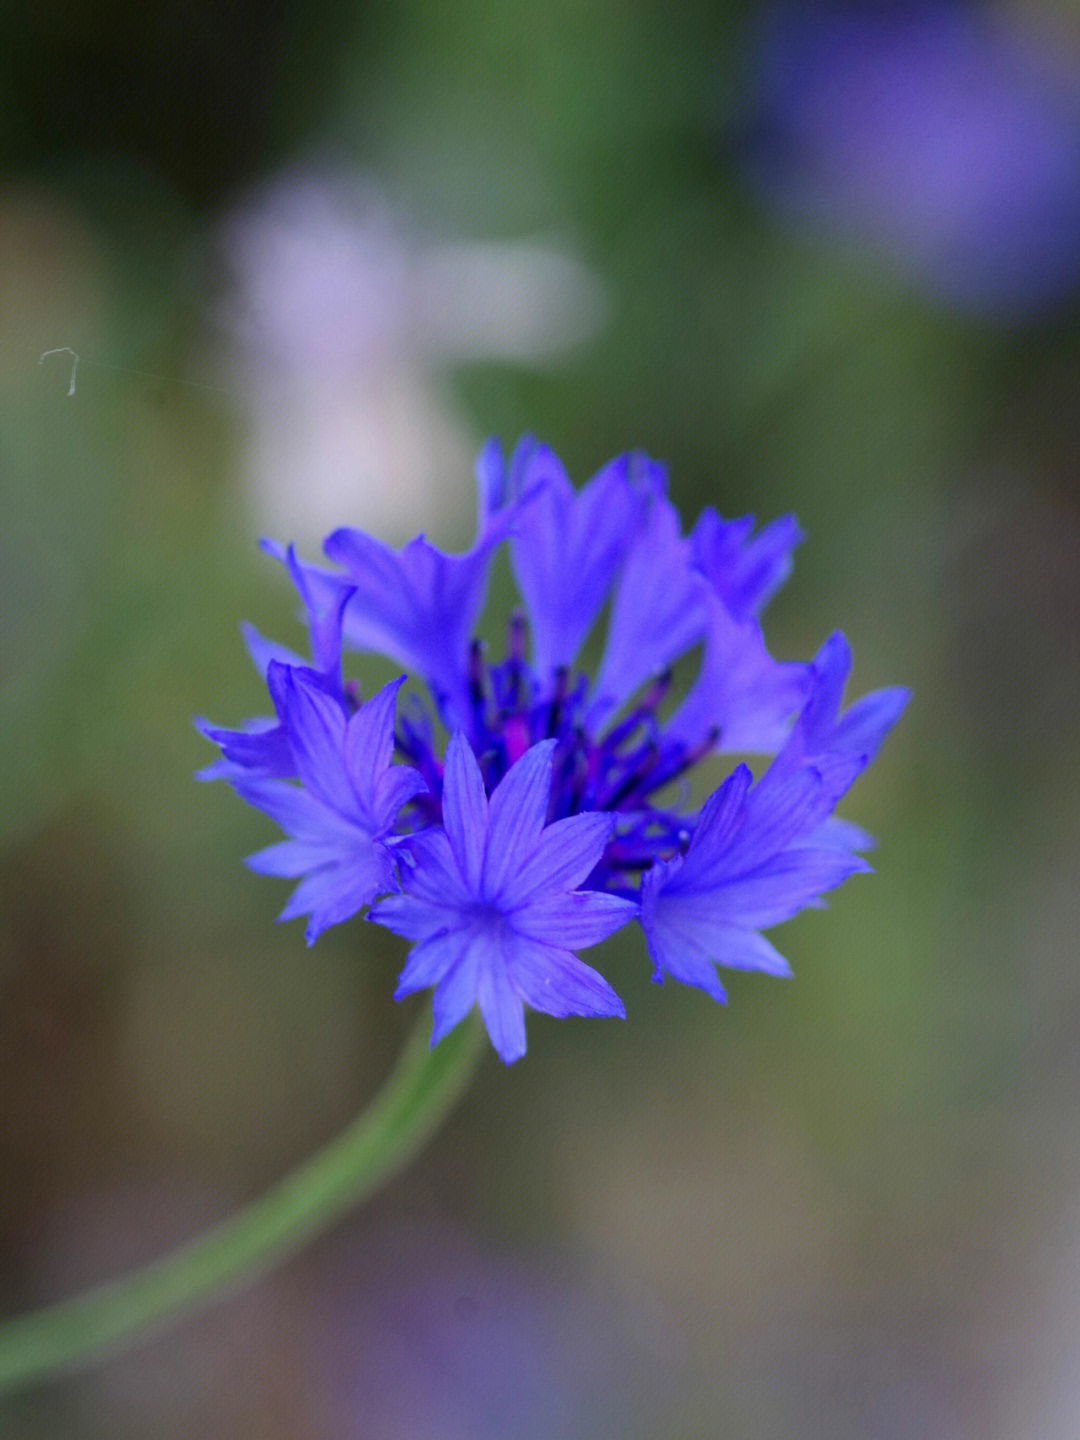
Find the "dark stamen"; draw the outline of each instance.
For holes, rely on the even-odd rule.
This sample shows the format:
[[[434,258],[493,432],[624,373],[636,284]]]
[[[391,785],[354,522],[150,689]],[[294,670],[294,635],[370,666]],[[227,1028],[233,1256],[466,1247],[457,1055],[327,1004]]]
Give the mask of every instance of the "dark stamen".
[[[643,794],[657,787],[652,783],[647,783],[651,774],[659,763],[661,753],[655,741],[650,738],[631,759],[628,771],[619,784],[604,797],[601,809],[615,809],[639,791]]]
[[[470,644],[468,678],[469,684],[469,697],[473,713],[477,737],[484,732],[488,681],[488,677],[484,642],[475,638]]]
[[[520,665],[524,658],[527,623],[523,612],[519,609],[514,609],[508,624],[506,650],[508,659]]]
[[[666,696],[672,683],[672,668],[668,666],[659,672],[642,698],[641,708],[651,714],[655,712]]]
[[[561,722],[568,691],[569,671],[567,665],[559,665],[555,672],[546,725],[546,738],[556,737]]]
[[[720,734],[719,727],[714,725],[710,727],[706,737],[691,749],[687,750],[681,744],[673,743],[664,751],[662,761],[653,766],[649,772],[641,775],[642,785],[638,796],[639,800],[681,778],[714,750]]]
[[[633,711],[604,737],[603,743],[606,749],[615,750],[639,729],[645,729],[655,736],[657,729],[656,711],[669,690],[672,679],[671,668],[667,667],[657,675]]]

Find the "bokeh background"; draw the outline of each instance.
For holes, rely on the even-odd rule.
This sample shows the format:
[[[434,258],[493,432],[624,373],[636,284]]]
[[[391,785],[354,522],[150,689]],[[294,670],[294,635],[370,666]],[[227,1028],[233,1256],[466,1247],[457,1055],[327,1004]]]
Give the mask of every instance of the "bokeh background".
[[[1080,983],[1076,936],[1080,578],[1080,21],[1069,3],[815,5],[476,0],[438,7],[411,0],[223,0],[214,7],[13,0],[0,15],[0,1281],[11,1314],[114,1274],[233,1210],[335,1133],[374,1090],[412,1017],[390,1000],[403,946],[354,922],[305,949],[299,925],[273,925],[285,889],[241,867],[273,829],[226,790],[191,778],[212,757],[191,716],[231,723],[265,708],[236,624],[296,640],[289,586],[256,537],[316,539],[337,523],[460,547],[471,535],[471,457],[484,435],[534,432],[557,448],[577,481],[627,447],[664,457],[683,515],[797,512],[808,537],[765,628],[775,655],[803,659],[840,626],[856,652],[852,691],[910,683],[911,709],[843,811],[878,835],[877,871],[779,932],[796,981],[733,975],[728,1006],[650,980],[643,945],[614,941],[598,958],[627,1000],[626,1024],[531,1020],[529,1057],[509,1071],[492,1059],[438,1140],[376,1201],[268,1280],[130,1354],[0,1403],[3,1436],[416,1440],[540,1437],[1071,1440],[1080,1425]]]

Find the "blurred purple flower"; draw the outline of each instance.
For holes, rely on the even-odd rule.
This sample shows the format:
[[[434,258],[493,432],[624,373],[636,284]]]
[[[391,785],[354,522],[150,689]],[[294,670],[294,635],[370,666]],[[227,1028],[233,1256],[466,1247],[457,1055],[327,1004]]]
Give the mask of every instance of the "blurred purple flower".
[[[779,209],[874,246],[928,288],[971,308],[1014,316],[1028,315],[1069,296],[1080,280],[1080,75],[1038,51],[1036,44],[973,6],[945,3],[811,3],[795,0],[769,10],[758,40],[758,112],[749,168]]]
[[[666,1405],[673,1403],[654,1358],[663,1317],[575,1270],[573,1277],[524,1257],[487,1252],[453,1231],[429,1225],[388,1227],[359,1243],[342,1240],[312,1266],[308,1279],[310,1318],[306,1372],[311,1380],[313,1434],[329,1438],[371,1436],[386,1440],[606,1440],[637,1434],[655,1434]]]

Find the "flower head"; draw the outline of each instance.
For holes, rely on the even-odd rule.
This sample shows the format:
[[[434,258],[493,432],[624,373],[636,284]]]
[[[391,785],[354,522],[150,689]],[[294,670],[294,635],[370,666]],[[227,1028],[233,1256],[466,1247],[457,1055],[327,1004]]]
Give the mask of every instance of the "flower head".
[[[762,934],[867,865],[852,852],[873,843],[859,828],[833,817],[834,806],[873,757],[907,700],[906,690],[882,690],[839,713],[851,656],[842,635],[832,637],[811,664],[779,662],[768,653],[757,616],[785,576],[800,534],[792,516],[755,531],[752,517],[725,522],[709,510],[685,537],[659,465],[641,455],[623,455],[576,492],[554,454],[527,436],[506,461],[493,441],[480,453],[478,537],[467,553],[447,556],[420,536],[397,553],[359,531],[335,530],[323,547],[337,570],[309,566],[275,546],[299,592],[311,635],[312,665],[257,638],[248,644],[264,671],[277,717],[233,732],[200,725],[224,755],[204,776],[227,779],[242,797],[271,815],[290,838],[251,858],[256,870],[301,879],[281,918],[309,913],[308,938],[359,913],[414,943],[395,996],[434,989],[433,1045],[477,1005],[498,1053],[509,1063],[525,1052],[525,1008],[553,1015],[622,1016],[624,1006],[606,979],[576,955],[635,919],[642,925],[658,982],[669,975],[723,1000],[716,965],[787,974],[787,964]],[[510,617],[505,657],[492,663],[472,631],[482,609],[490,560],[505,542],[526,609]],[[400,680],[364,703],[342,673],[341,646],[388,654],[418,683],[395,716]],[[773,757],[758,780],[741,764],[698,811],[672,796],[700,758],[719,749]],[[605,649],[595,680],[575,667],[604,605],[610,605]],[[674,661],[699,648],[699,674],[680,704],[667,705]],[[443,755],[435,736],[439,724],[451,735]]]

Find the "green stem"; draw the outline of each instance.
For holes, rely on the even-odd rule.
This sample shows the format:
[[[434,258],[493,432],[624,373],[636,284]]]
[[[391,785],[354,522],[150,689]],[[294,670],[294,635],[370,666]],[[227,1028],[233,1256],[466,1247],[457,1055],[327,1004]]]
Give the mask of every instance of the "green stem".
[[[482,1028],[472,1016],[429,1051],[427,1041],[430,1019],[422,1019],[376,1098],[339,1137],[239,1213],[144,1268],[75,1297],[0,1325],[0,1391],[11,1391],[85,1361],[117,1343],[141,1341],[164,1322],[248,1284],[292,1254],[358,1204],[414,1156],[463,1092],[482,1052]]]

